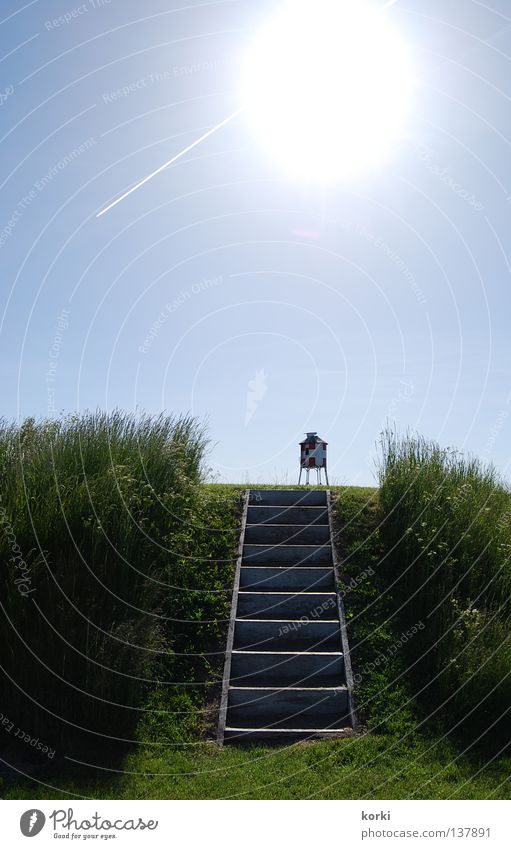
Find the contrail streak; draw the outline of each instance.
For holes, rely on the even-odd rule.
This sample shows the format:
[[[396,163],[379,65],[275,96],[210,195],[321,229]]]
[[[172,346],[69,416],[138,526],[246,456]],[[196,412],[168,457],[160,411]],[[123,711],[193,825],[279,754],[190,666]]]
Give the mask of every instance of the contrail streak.
[[[227,124],[240,114],[243,110],[239,109],[223,120],[196,140],[144,178],[116,199],[109,204],[96,215],[97,219],[102,216],[126,198],[183,156]]]

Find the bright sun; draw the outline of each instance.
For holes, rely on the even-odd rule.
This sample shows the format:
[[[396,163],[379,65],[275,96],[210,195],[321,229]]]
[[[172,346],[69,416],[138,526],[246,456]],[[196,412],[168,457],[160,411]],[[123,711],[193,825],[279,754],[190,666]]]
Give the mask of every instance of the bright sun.
[[[388,21],[388,12],[365,0],[290,0],[273,15],[259,33],[248,54],[242,84],[242,98],[252,129],[286,169],[295,175],[322,180],[349,176],[379,163],[403,131],[411,91],[411,69],[406,47]]]

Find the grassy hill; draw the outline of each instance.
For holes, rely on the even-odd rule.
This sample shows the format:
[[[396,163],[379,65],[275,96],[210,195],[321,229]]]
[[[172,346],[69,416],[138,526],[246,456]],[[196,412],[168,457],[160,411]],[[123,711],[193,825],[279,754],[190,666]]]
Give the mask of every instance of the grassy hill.
[[[1,757],[16,768],[1,772],[0,791],[4,798],[444,798],[509,798],[511,768],[505,719],[509,704],[508,591],[511,514],[509,492],[493,473],[422,441],[387,439],[382,456],[380,488],[334,487],[337,542],[343,558],[343,586],[362,727],[359,736],[337,741],[303,743],[288,747],[218,748],[214,742],[226,630],[244,487],[206,484],[206,437],[193,419],[136,420],[119,414],[3,428],[0,432],[1,522],[0,544],[2,609],[0,655],[4,672],[2,715],[27,735],[17,740],[4,722]],[[30,746],[36,738],[56,752],[51,758]]]

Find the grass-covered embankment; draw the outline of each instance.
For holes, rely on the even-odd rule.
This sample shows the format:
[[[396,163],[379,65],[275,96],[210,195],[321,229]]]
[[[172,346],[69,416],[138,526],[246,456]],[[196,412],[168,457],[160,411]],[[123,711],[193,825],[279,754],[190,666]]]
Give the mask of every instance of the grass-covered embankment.
[[[135,739],[142,718],[148,734],[157,734],[160,706],[188,719],[174,724],[178,738],[202,712],[221,675],[226,621],[229,609],[240,502],[234,495],[204,487],[206,438],[203,430],[192,418],[142,418],[116,413],[72,417],[61,422],[26,422],[20,427],[4,425],[0,431],[0,663],[3,670],[1,712],[6,720],[3,744],[16,742],[9,723],[63,755],[70,750],[94,750]],[[25,740],[21,751],[31,753]]]
[[[195,619],[191,625],[168,622],[169,645],[192,655],[164,654],[175,680],[188,681],[193,686],[155,685],[159,678],[154,676],[140,703],[150,711],[139,711],[134,736],[138,741],[121,761],[107,762],[93,749],[85,759],[81,751],[70,751],[67,759],[49,763],[30,781],[20,779],[3,783],[3,795],[8,798],[158,798],[171,799],[270,798],[378,799],[401,798],[509,798],[511,757],[497,754],[494,747],[477,746],[449,733],[452,722],[438,726],[428,720],[428,704],[415,684],[412,661],[417,636],[424,640],[425,628],[403,641],[404,624],[400,613],[409,591],[399,579],[404,567],[390,541],[396,519],[376,489],[336,488],[335,518],[343,561],[342,575],[362,730],[359,737],[335,741],[306,743],[284,748],[219,748],[209,739],[216,720],[215,681],[221,666],[224,636],[221,623],[203,624],[201,619],[226,615],[230,599],[231,565],[212,566],[209,560],[235,545],[242,487],[202,486],[199,475],[192,488],[194,509],[208,515],[209,530],[183,530],[184,544],[177,562],[181,582],[187,580],[190,565],[181,552],[199,550],[202,554],[192,581],[227,580],[228,594],[205,592],[209,614],[196,610],[197,596],[166,589],[173,611],[183,611],[174,618]],[[220,654],[196,659],[197,651],[220,644]],[[414,501],[400,519],[410,528]],[[385,496],[386,478],[382,475],[382,492]],[[93,767],[76,764],[85,760]]]
[[[434,719],[461,734],[475,739],[484,733],[500,746],[510,742],[509,723],[511,707],[511,494],[493,469],[419,437],[397,438],[391,431],[383,435],[380,473],[381,537],[383,545],[382,569],[390,597],[394,600],[393,620],[395,629],[405,631],[417,627],[413,637],[403,646],[402,651],[417,704],[427,720]]]

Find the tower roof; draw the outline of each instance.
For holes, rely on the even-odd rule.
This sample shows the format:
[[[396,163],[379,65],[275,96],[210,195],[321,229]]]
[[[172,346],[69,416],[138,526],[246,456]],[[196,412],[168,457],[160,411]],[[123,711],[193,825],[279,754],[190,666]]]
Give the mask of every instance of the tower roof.
[[[326,445],[328,444],[325,440],[318,436],[317,432],[306,432],[306,438],[298,444],[303,445],[312,441],[317,442],[321,442]]]

